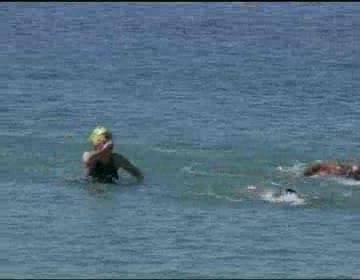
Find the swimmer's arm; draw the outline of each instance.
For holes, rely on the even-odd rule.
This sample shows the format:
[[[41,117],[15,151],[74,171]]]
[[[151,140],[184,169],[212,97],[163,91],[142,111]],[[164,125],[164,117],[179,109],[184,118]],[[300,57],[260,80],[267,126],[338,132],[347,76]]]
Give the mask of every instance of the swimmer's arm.
[[[115,165],[117,169],[122,168],[128,172],[133,176],[135,177],[140,181],[142,181],[144,177],[142,173],[139,168],[138,168],[134,165],[125,157],[121,155],[116,153],[117,154],[114,154]]]
[[[102,153],[102,151],[92,151],[88,152],[84,152],[82,159],[84,168],[89,168],[93,164],[95,160],[97,160]]]

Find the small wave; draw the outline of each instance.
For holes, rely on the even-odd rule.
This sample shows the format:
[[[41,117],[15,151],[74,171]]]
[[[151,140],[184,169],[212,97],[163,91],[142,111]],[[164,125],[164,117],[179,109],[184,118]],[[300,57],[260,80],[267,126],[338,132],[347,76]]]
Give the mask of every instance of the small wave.
[[[236,174],[224,172],[211,172],[198,170],[194,170],[192,166],[184,166],[181,170],[184,172],[195,175],[208,176],[217,176],[234,177],[241,177],[245,175],[240,174]]]
[[[16,180],[11,180],[13,181],[3,182],[0,183],[1,187],[5,187],[6,186],[7,187],[8,186],[12,187],[10,186],[15,186],[16,184]]]
[[[209,197],[217,199],[224,200],[232,202],[242,202],[243,200],[244,199],[235,198],[224,195],[220,195],[212,192],[208,192],[206,193],[193,193],[194,196],[202,196]]]
[[[208,172],[203,171],[193,170],[192,166],[184,166],[181,170],[186,173],[187,173],[191,174],[196,175],[211,176],[212,174]]]
[[[156,147],[151,148],[155,151],[163,153],[176,153],[179,151],[176,149],[167,148],[157,147]]]
[[[343,193],[343,197],[347,197],[345,198],[350,197],[352,196],[352,192],[351,191],[349,192],[345,192]]]

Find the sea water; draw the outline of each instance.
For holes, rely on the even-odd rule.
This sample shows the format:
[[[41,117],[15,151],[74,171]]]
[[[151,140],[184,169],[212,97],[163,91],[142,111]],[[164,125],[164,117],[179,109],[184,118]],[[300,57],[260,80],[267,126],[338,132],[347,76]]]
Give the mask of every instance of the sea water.
[[[306,164],[318,160],[359,158],[359,133],[360,7],[359,3],[199,3],[4,3],[0,5],[0,117],[1,121],[0,140],[0,278],[310,278],[323,277],[358,278],[360,274],[360,183],[352,180],[328,177],[303,178],[302,173]],[[115,151],[124,155],[144,172],[145,180],[139,184],[124,171],[120,171],[121,181],[118,185],[90,184],[81,181],[81,155],[89,147],[86,141],[88,133],[98,124],[107,126],[114,135]],[[296,190],[297,194],[281,193],[286,187]]]

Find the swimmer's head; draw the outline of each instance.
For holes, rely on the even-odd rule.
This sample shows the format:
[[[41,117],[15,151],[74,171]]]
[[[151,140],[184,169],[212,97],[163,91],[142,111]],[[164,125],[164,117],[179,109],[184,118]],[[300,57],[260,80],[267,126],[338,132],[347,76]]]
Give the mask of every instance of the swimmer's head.
[[[356,180],[360,180],[360,166],[358,165],[352,165],[351,168],[351,170],[348,175],[350,176],[348,177],[351,177]]]
[[[112,139],[112,135],[111,133],[106,127],[102,126],[97,126],[90,134],[88,138],[88,142],[94,146],[96,146],[100,143],[105,141],[108,140]]]
[[[297,195],[297,193],[294,189],[288,188],[282,189],[284,188],[280,188],[280,192],[276,195],[278,196],[285,195]]]
[[[285,192],[289,194],[292,193],[290,194],[295,194],[298,193],[294,190],[290,188],[286,188]]]
[[[351,171],[357,173],[360,172],[360,169],[358,165],[352,165],[351,169],[353,170]]]

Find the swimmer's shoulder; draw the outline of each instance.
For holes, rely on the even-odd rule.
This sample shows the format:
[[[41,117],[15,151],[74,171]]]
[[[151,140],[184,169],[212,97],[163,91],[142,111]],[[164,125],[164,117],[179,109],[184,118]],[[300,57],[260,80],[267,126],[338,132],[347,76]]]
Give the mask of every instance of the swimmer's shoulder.
[[[90,156],[90,152],[89,151],[85,151],[82,156],[82,160],[83,162],[87,162],[87,160],[88,160]]]

